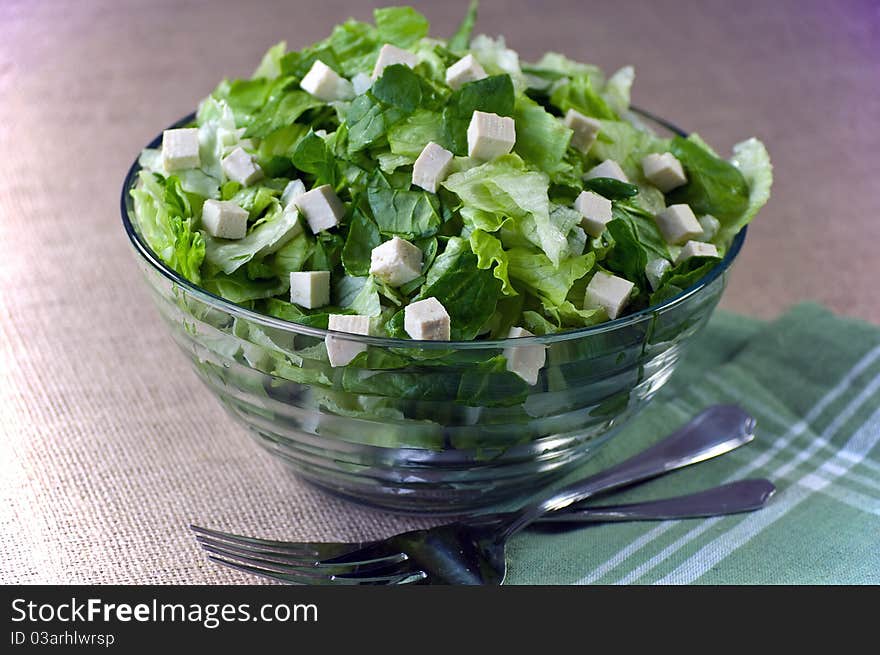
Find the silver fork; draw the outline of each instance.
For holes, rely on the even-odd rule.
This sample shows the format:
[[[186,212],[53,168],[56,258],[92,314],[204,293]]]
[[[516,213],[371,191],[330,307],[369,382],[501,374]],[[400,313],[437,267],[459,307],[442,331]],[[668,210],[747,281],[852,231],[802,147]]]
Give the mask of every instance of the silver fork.
[[[505,546],[509,538],[536,520],[624,520],[631,516],[653,518],[678,506],[674,517],[683,516],[681,508],[701,504],[705,513],[708,500],[726,499],[718,514],[754,509],[763,505],[772,493],[773,487],[768,481],[744,481],[731,489],[730,485],[693,496],[608,508],[575,508],[567,519],[564,510],[598,494],[629,485],[725,453],[754,439],[755,420],[736,405],[718,405],[709,408],[672,434],[648,449],[613,467],[548,494],[542,499],[513,512],[487,515],[362,543],[302,543],[271,541],[229,534],[193,526],[197,539],[212,561],[244,571],[292,584],[502,584],[506,574]],[[738,494],[740,501],[731,501]]]

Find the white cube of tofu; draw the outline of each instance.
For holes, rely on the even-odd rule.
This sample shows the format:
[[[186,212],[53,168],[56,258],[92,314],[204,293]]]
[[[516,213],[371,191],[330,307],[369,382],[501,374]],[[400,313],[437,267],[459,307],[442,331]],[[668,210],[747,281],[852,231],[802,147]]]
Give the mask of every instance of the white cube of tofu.
[[[373,81],[370,75],[361,72],[356,74],[351,79],[354,95],[361,95],[367,92],[371,88]]]
[[[611,178],[628,183],[629,180],[619,164],[613,160],[607,159],[594,167],[583,176],[585,180],[597,178]]]
[[[529,385],[536,385],[539,373],[546,360],[545,345],[530,345],[528,346],[511,346],[504,349],[503,354],[507,361],[506,368],[520,377]],[[535,336],[530,331],[520,327],[512,327],[509,331],[507,338],[517,338]]]
[[[411,338],[418,340],[450,340],[450,316],[440,302],[434,296],[407,305],[404,312],[404,329]]]
[[[571,140],[571,144],[581,152],[585,154],[589,151],[596,139],[601,128],[601,124],[598,120],[587,116],[573,109],[569,109],[564,118],[564,125],[574,131]]]
[[[467,131],[468,149],[468,156],[481,160],[487,161],[508,153],[512,150],[516,140],[514,119],[510,117],[503,117],[493,113],[474,111]]]
[[[259,180],[263,177],[263,172],[252,156],[239,146],[222,160],[222,169],[227,178],[243,185],[247,186]]]
[[[199,144],[198,128],[180,128],[163,131],[162,156],[164,170],[169,172],[200,167]]]
[[[330,303],[330,271],[324,271],[290,272],[290,302],[309,309],[325,306]]]
[[[285,187],[281,196],[281,204],[286,209],[291,206],[294,200],[307,192],[304,183],[299,179],[292,179]]]
[[[659,229],[664,239],[669,243],[675,245],[680,245],[689,240],[698,238],[703,230],[690,207],[686,204],[669,205],[665,210],[657,214],[655,218]]]
[[[607,223],[612,220],[612,205],[611,201],[596,193],[589,191],[584,191],[579,194],[574,204],[574,208],[582,214],[581,224],[584,230],[591,236],[595,238],[600,236],[604,230]]]
[[[486,72],[477,60],[469,53],[446,69],[446,82],[452,89],[456,90],[466,83],[483,79],[487,77]]]
[[[714,244],[691,240],[686,243],[681,250],[677,258],[675,263],[678,264],[693,257],[719,257],[718,250]]]
[[[213,237],[228,239],[242,239],[246,234],[247,228],[248,212],[233,202],[208,199],[203,203],[201,221],[202,227]]]
[[[344,206],[330,185],[322,185],[293,199],[295,205],[305,217],[313,234],[337,226],[344,213]]]
[[[604,308],[609,318],[613,320],[619,316],[628,303],[634,284],[623,278],[601,271],[597,271],[586,288],[584,308]]]
[[[413,166],[412,183],[432,193],[436,193],[440,183],[448,176],[453,160],[453,153],[433,142],[429,142],[422,151]]]
[[[687,179],[681,163],[672,153],[667,152],[662,154],[654,153],[646,155],[641,162],[644,175],[649,182],[665,193],[687,183]]]
[[[335,71],[320,60],[315,60],[310,69],[300,82],[300,87],[316,98],[325,102],[348,100],[352,99],[355,95],[352,83],[340,76]]]
[[[405,240],[395,236],[390,240],[385,242],[374,248],[371,252],[371,264],[369,272],[377,279],[393,287],[398,287],[420,277],[422,265],[422,251],[416,246]]]
[[[403,64],[411,68],[415,67],[419,61],[417,55],[387,43],[381,47],[372,75],[372,80],[379,78],[386,67],[395,64]]]
[[[671,263],[667,259],[661,258],[649,260],[645,269],[645,273],[651,287],[651,289],[656,291],[663,276],[671,267]]]
[[[367,350],[367,345],[356,341],[333,335],[326,335],[325,343],[330,363],[332,367],[344,366],[350,363],[358,354]],[[346,315],[330,314],[328,324],[329,330],[360,335],[370,335],[370,317],[357,315]]]

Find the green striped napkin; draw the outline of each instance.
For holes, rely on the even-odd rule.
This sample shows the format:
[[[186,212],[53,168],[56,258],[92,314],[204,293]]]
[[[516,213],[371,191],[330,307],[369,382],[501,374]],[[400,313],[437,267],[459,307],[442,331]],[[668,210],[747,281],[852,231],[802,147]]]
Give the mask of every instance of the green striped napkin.
[[[510,584],[879,584],[880,576],[880,329],[863,322],[837,317],[816,304],[799,305],[774,322],[766,323],[722,312],[716,314],[658,397],[577,474],[583,475],[618,462],[672,431],[706,406],[716,403],[738,403],[759,420],[756,439],[750,444],[718,458],[688,468],[596,502],[624,502],[672,496],[747,477],[766,477],[775,483],[779,491],[761,511],[725,517],[679,521],[606,524],[555,534],[527,532],[514,538],[508,549]]]

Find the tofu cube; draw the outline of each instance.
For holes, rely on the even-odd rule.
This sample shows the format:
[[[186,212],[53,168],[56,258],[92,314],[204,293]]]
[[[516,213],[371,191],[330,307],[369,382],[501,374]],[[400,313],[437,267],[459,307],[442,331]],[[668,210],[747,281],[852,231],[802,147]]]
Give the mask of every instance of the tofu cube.
[[[613,160],[607,159],[594,167],[584,175],[584,179],[605,178],[611,178],[628,183],[629,180],[619,164]]]
[[[597,271],[586,288],[584,308],[604,308],[610,320],[618,317],[629,302],[630,295],[634,287],[633,283],[623,278],[601,271]]]
[[[361,95],[367,92],[371,88],[373,81],[370,75],[363,73],[358,73],[351,78],[351,82],[355,96]]]
[[[450,316],[440,302],[434,296],[407,305],[404,314],[404,329],[411,338],[418,340],[450,340]]]
[[[417,55],[387,43],[381,47],[372,75],[372,79],[375,80],[379,78],[386,67],[395,64],[403,64],[411,68],[415,67],[419,61]]]
[[[196,168],[200,165],[198,128],[178,128],[163,131],[162,156],[164,169],[168,172]]]
[[[486,72],[477,60],[470,53],[447,68],[446,73],[446,82],[449,87],[456,90],[466,83],[483,79],[487,77]]]
[[[344,366],[350,363],[358,354],[367,350],[367,345],[335,335],[326,335],[325,343],[330,363],[332,367]],[[328,322],[328,329],[334,331],[362,335],[370,335],[370,318],[366,316],[354,315],[346,315],[330,314]]]
[[[503,354],[507,361],[506,368],[520,377],[529,385],[536,385],[539,373],[546,360],[545,345],[530,345],[528,346],[511,346],[504,349]],[[512,327],[509,331],[507,339],[535,336],[530,331],[520,327]]]
[[[649,154],[642,159],[641,164],[645,178],[664,193],[683,185],[688,182],[681,163],[672,153],[667,152],[662,154],[654,153]]]
[[[292,179],[285,187],[281,196],[281,204],[286,209],[290,207],[295,199],[307,192],[304,183],[299,179]]]
[[[247,231],[248,212],[233,202],[208,199],[203,203],[201,221],[202,227],[213,237],[228,239],[243,239]]]
[[[490,112],[474,111],[467,131],[468,149],[468,156],[481,160],[487,161],[508,153],[512,150],[516,140],[514,119],[510,117],[503,117]]]
[[[574,131],[570,142],[576,149],[585,154],[589,151],[596,139],[601,127],[601,123],[596,119],[591,118],[573,109],[569,109],[566,113],[564,120],[565,126]]]
[[[583,217],[581,223],[584,230],[591,236],[595,238],[600,236],[604,230],[607,223],[612,220],[612,205],[611,201],[596,193],[589,191],[584,191],[579,194],[574,204],[575,209],[581,213]]]
[[[309,309],[325,306],[330,303],[330,271],[308,271],[304,272],[290,272],[290,302]]]
[[[682,248],[677,258],[675,263],[678,264],[692,257],[719,257],[718,250],[714,244],[701,242],[700,241],[690,240]]]
[[[316,59],[313,64],[300,83],[301,88],[316,98],[325,102],[348,100],[352,99],[355,95],[352,83],[339,75],[322,61]]]
[[[429,142],[422,151],[414,163],[411,183],[435,194],[440,184],[447,176],[451,168],[453,160],[453,153],[433,142]]]
[[[687,204],[678,204],[669,206],[663,211],[657,214],[655,218],[659,229],[664,239],[669,243],[675,245],[680,245],[689,240],[698,238],[703,232],[702,227]]]
[[[344,206],[330,185],[322,185],[293,199],[293,203],[305,217],[313,234],[337,226],[344,213]]]
[[[667,259],[661,258],[649,260],[645,269],[645,273],[651,287],[651,289],[656,291],[663,276],[671,267],[671,263]]]
[[[263,172],[252,156],[239,146],[222,160],[222,169],[227,178],[243,185],[247,186],[259,180],[263,177]]]
[[[371,259],[370,274],[379,280],[393,287],[398,287],[419,277],[421,273],[422,263],[422,251],[416,246],[405,240],[395,236],[390,240],[385,242],[374,248],[371,252]]]

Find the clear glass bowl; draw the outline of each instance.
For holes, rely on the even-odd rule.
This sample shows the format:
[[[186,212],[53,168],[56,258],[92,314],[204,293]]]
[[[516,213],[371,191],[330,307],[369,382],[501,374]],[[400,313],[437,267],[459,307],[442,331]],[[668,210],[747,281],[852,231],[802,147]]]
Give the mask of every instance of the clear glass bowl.
[[[122,188],[122,220],[154,300],[175,341],[191,361],[199,376],[225,407],[270,452],[286,461],[297,475],[319,487],[355,501],[396,511],[424,514],[461,514],[489,509],[524,497],[589,458],[653,397],[670,376],[691,338],[705,325],[721,297],[732,264],[743,245],[746,229],[736,236],[724,259],[699,283],[667,302],[604,324],[543,337],[477,342],[421,342],[340,334],[334,337],[368,346],[365,364],[331,369],[323,343],[328,332],[259,314],[208,293],[172,271],[152,252],[137,230],[130,192],[140,167],[134,162]],[[535,386],[529,386],[507,370],[491,370],[482,363],[512,343],[518,346],[537,344],[546,346],[546,363]],[[660,129],[681,132],[666,122],[641,112],[643,119]],[[391,353],[408,363],[396,369],[380,368]],[[147,147],[159,147],[160,134]]]

